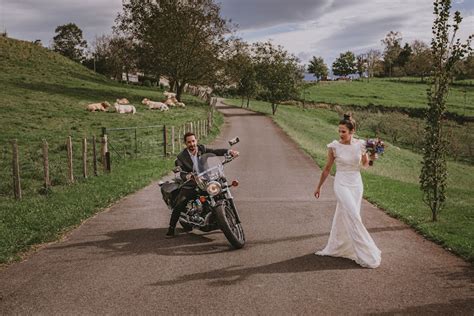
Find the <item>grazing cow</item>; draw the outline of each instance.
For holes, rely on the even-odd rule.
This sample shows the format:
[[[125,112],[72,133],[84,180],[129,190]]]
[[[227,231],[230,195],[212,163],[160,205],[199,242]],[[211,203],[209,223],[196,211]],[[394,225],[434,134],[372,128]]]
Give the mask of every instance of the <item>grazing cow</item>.
[[[173,97],[176,97],[176,93],[172,93],[172,92],[165,91],[163,94],[165,97],[169,98]]]
[[[87,110],[91,112],[100,111],[106,112],[110,105],[107,101],[103,101],[105,102],[89,104],[86,107]]]
[[[114,105],[116,112],[122,114],[126,113],[130,113],[134,114],[136,113],[136,109],[135,106],[128,104],[127,105],[115,103]]]
[[[170,107],[174,107],[176,104],[172,101],[173,100],[169,98],[165,100],[162,102],[166,105]]]
[[[161,111],[168,111],[169,109],[169,107],[165,104],[161,102],[158,102],[152,101],[146,98],[145,97],[142,101],[142,104],[148,105],[148,106],[150,110],[154,109],[158,109]]]
[[[116,99],[116,103],[121,104],[125,104],[123,105],[127,104],[130,104],[129,100],[125,98],[120,98],[122,99]]]

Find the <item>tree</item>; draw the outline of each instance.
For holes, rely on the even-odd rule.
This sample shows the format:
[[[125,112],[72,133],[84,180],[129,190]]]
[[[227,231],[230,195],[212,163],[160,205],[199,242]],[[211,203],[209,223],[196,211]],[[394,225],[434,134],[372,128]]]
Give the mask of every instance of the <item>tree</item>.
[[[408,62],[412,54],[412,50],[411,46],[407,43],[406,42],[403,48],[400,52],[395,62],[395,65],[401,68],[405,67],[405,66]]]
[[[56,35],[53,39],[53,50],[75,61],[80,62],[84,59],[85,55],[85,51],[87,47],[87,42],[83,39],[83,35],[82,31],[76,24],[72,23],[67,24],[58,26],[55,30]]]
[[[235,85],[237,89],[237,93],[242,97],[242,107],[246,97],[247,101],[247,107],[249,107],[250,98],[256,94],[257,90],[257,83],[255,67],[251,54],[251,49],[247,43],[239,39],[234,39],[230,41],[229,47],[223,59],[224,63],[225,75],[227,79],[226,84],[230,86]]]
[[[432,69],[432,58],[431,51],[427,44],[421,41],[415,40],[411,45],[412,53],[407,64],[405,65],[406,73],[412,76],[419,76],[423,82],[424,78],[429,75]]]
[[[383,57],[384,57],[384,61],[386,74],[390,77],[392,76],[393,67],[396,65],[396,61],[402,49],[400,45],[402,38],[399,32],[390,31],[382,41],[385,46]]]
[[[308,66],[308,72],[313,74],[317,79],[318,80],[320,80],[324,78],[327,78],[328,74],[328,68],[324,61],[322,57],[319,57],[313,56]]]
[[[303,68],[297,64],[299,60],[294,56],[290,54],[280,46],[276,46],[269,42],[263,43],[255,43],[253,47],[256,75],[260,90],[259,97],[271,103],[273,116],[275,115],[279,103],[286,100],[298,98],[299,94],[298,86],[303,78]]]
[[[189,1],[161,0],[152,1],[126,0],[123,5],[123,12],[117,19],[118,25],[116,29],[131,35],[136,42],[148,52],[147,64],[168,77],[170,81],[175,83],[177,99],[180,100],[183,89],[187,83],[201,84],[214,82],[217,71],[222,67],[219,58],[227,44],[226,37],[231,30],[227,21],[220,16],[220,6],[211,0]]]
[[[474,79],[474,54],[471,54],[468,56],[460,62],[455,66],[454,73],[455,79],[459,80],[470,79]]]
[[[335,75],[342,76],[346,76],[350,74],[352,74],[356,72],[356,62],[355,57],[353,53],[349,51],[342,53],[340,55],[335,61],[332,66],[333,72]]]
[[[381,59],[382,53],[378,50],[374,49],[370,49],[366,54],[367,64],[368,80],[370,80],[370,78],[374,77],[375,70],[377,65]]]
[[[446,101],[449,89],[449,84],[453,69],[457,62],[463,58],[471,48],[472,34],[464,44],[455,37],[462,19],[458,10],[454,14],[453,22],[450,21],[451,0],[434,0],[434,7],[435,18],[432,29],[433,33],[431,48],[433,59],[433,81],[427,92],[429,107],[426,116],[425,134],[423,148],[423,158],[420,179],[420,185],[423,192],[423,200],[431,209],[433,221],[437,221],[438,215],[443,206],[446,199],[445,193],[447,184],[447,165],[446,161],[447,141],[443,128],[443,119],[446,109]]]
[[[367,71],[367,56],[364,54],[358,54],[356,58],[356,71],[360,78],[362,78],[363,74]]]

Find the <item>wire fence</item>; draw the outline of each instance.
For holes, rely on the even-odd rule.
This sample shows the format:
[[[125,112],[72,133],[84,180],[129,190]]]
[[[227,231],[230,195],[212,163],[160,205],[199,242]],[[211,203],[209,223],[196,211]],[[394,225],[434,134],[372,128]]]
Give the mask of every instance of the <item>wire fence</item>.
[[[19,200],[23,197],[41,194],[48,194],[53,187],[70,185],[78,182],[87,181],[88,178],[112,172],[111,161],[121,161],[129,159],[143,158],[148,156],[166,158],[179,152],[184,147],[183,136],[186,132],[194,132],[198,138],[204,139],[208,136],[213,125],[213,117],[214,109],[212,106],[206,120],[198,120],[178,126],[169,126],[163,125],[114,128],[102,127],[100,136],[96,137],[73,138],[73,137],[45,139],[41,142],[13,140],[9,143],[0,145],[0,198],[8,198],[13,197]]]

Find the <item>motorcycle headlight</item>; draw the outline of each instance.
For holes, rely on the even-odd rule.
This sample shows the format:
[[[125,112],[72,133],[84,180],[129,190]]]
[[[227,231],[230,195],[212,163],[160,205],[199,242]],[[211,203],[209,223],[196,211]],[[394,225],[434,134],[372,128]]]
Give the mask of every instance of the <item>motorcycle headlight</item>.
[[[221,187],[220,183],[216,181],[212,181],[208,183],[207,186],[206,190],[209,195],[214,196],[220,193],[222,188]]]

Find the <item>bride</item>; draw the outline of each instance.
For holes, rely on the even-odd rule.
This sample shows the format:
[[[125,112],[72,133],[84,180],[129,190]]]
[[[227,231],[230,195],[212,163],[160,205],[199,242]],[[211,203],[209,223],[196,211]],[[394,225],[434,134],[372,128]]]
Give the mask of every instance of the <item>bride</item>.
[[[360,171],[361,166],[365,168],[369,167],[369,158],[365,149],[365,142],[354,138],[355,122],[350,115],[345,114],[343,119],[339,123],[339,141],[335,140],[327,145],[328,149],[327,163],[322,173],[314,194],[317,200],[320,196],[321,188],[329,173],[334,162],[336,163],[336,173],[334,183],[334,189],[337,201],[336,209],[328,242],[323,250],[316,252],[317,255],[340,257],[352,259],[361,266],[369,268],[375,268],[379,266],[381,261],[381,252],[377,247],[362,222],[360,214],[363,186]],[[376,156],[370,156],[372,161]]]

